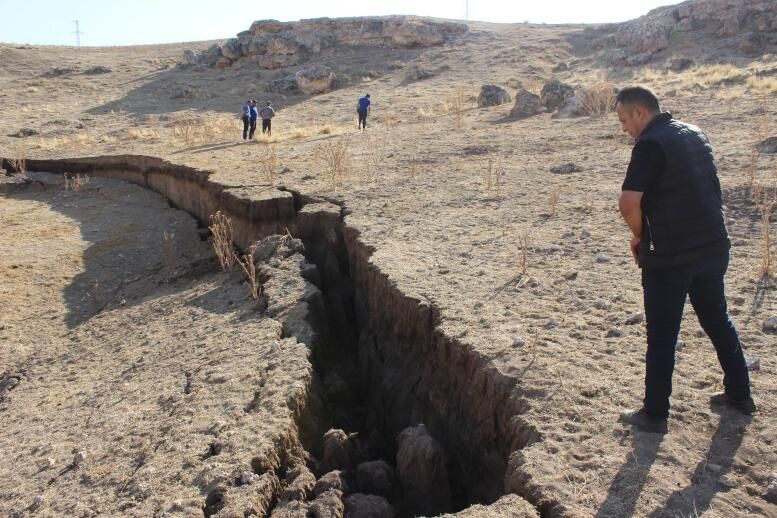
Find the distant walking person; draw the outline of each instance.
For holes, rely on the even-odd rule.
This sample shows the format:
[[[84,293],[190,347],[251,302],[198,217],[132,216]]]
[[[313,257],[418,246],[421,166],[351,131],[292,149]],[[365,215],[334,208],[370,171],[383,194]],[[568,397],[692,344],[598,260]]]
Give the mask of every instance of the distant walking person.
[[[262,133],[271,136],[271,121],[277,112],[272,108],[270,100],[265,105],[259,112],[259,116],[262,120]]]
[[[366,130],[367,121],[367,117],[370,111],[370,105],[371,103],[369,94],[367,94],[363,97],[358,99],[357,105],[358,123],[358,128],[362,130]]]
[[[249,130],[250,118],[251,101],[250,99],[245,102],[242,108],[243,135],[243,140],[247,140]]]
[[[250,125],[249,140],[254,138],[253,137],[256,129],[258,113],[256,103],[257,103],[255,99],[252,99],[250,105]]]

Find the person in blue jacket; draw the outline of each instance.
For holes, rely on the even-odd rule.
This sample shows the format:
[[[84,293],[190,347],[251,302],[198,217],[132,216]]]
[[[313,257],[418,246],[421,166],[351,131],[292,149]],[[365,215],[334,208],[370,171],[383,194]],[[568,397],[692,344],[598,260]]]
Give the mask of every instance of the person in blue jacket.
[[[250,104],[249,121],[250,127],[249,136],[249,140],[252,140],[256,129],[258,116],[257,101],[254,99],[252,99]]]
[[[363,97],[359,98],[356,106],[357,110],[358,118],[358,128],[362,130],[366,130],[367,116],[370,111],[370,106],[371,102],[369,93]]]
[[[250,115],[251,101],[250,99],[245,102],[242,108],[242,115],[241,119],[243,123],[243,140],[246,140],[248,135],[250,120]]]

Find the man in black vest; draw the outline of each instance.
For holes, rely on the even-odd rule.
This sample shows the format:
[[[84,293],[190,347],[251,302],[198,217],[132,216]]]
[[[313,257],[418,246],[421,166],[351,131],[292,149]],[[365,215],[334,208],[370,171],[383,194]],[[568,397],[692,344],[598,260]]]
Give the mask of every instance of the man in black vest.
[[[755,412],[756,406],[750,394],[750,384],[744,356],[736,328],[729,319],[724,290],[724,275],[728,265],[730,244],[723,216],[721,191],[711,147],[707,138],[697,127],[674,120],[669,113],[660,111],[658,100],[650,90],[640,87],[622,89],[616,98],[616,110],[623,130],[636,139],[619,202],[620,212],[632,232],[631,253],[641,269],[647,336],[645,395],[642,408],[622,413],[619,420],[647,432],[666,433],[677,339],[685,301],[688,295],[702,327],[713,343],[724,374],[725,391],[712,395],[712,403],[727,405],[747,414]]]

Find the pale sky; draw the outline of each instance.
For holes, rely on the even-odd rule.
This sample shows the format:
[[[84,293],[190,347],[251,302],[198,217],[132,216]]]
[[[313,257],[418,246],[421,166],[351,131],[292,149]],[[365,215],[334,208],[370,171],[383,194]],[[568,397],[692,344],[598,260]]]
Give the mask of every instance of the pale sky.
[[[76,40],[74,19],[79,21],[82,46],[128,45],[223,39],[232,37],[258,19],[274,19],[285,21],[319,17],[339,17],[404,14],[464,20],[466,0],[227,0],[219,2],[200,0],[0,0],[0,42],[63,45],[75,45]],[[654,0],[469,0],[469,20],[509,23],[527,21],[535,23],[591,23],[623,21],[637,17],[660,5],[670,5],[678,1]]]

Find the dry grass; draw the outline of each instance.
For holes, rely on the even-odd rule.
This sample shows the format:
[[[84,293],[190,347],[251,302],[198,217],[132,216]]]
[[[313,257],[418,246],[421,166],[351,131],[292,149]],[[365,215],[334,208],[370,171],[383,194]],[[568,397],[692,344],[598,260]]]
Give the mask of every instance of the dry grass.
[[[560,200],[560,191],[558,188],[554,188],[551,192],[548,199],[547,204],[547,214],[550,216],[556,216],[558,213],[558,204]]]
[[[174,234],[165,230],[163,234],[163,270],[166,276],[169,278],[175,273],[176,267],[176,259],[174,243]]]
[[[352,167],[352,156],[349,142],[344,137],[338,137],[319,145],[315,150],[316,161],[320,163],[324,168],[324,172],[331,184],[332,190],[336,191],[341,184],[350,174]]]
[[[21,144],[15,144],[11,150],[11,157],[7,159],[10,167],[15,173],[24,175],[26,171],[27,151],[25,147]]]
[[[237,259],[233,247],[233,230],[230,218],[218,211],[210,216],[211,224],[209,228],[212,234],[214,251],[218,259],[222,271],[228,271],[233,267]]]
[[[769,77],[760,78],[758,77],[749,77],[746,81],[746,85],[748,89],[760,91],[772,94],[777,92],[777,78]]]
[[[500,158],[495,159],[489,158],[487,163],[485,175],[485,189],[490,192],[493,191],[498,198],[501,194],[503,172],[502,159]]]
[[[517,239],[518,243],[518,261],[517,261],[519,273],[522,278],[526,276],[527,271],[528,267],[528,256],[529,242],[528,235],[525,231],[524,233],[520,234]]]
[[[772,247],[771,222],[771,218],[775,205],[777,205],[777,186],[770,189],[765,187],[760,184],[755,184],[753,188],[753,198],[761,220],[761,252],[762,258],[760,272],[761,276],[771,278],[774,274],[774,261]]]
[[[85,190],[88,183],[89,183],[90,179],[87,175],[79,174],[73,175],[69,173],[65,172],[64,175],[64,187],[66,191],[79,192]]]
[[[264,155],[260,161],[260,170],[263,177],[271,186],[274,186],[277,178],[277,161],[275,145],[271,145],[266,148]]]
[[[577,93],[583,111],[588,114],[598,116],[604,115],[614,110],[615,100],[615,90],[613,82],[602,82],[589,87],[581,88]]]
[[[386,163],[388,156],[388,145],[390,140],[390,136],[386,130],[377,129],[369,132],[363,133],[366,143],[365,151],[367,155],[366,160],[365,177],[369,182],[381,169],[386,167]]]
[[[703,65],[695,67],[679,75],[681,81],[681,85],[687,87],[699,86],[704,88],[721,84],[722,83],[734,83],[744,81],[747,76],[747,72],[740,68],[730,64],[715,64],[713,65]]]
[[[254,253],[256,249],[256,245],[254,244],[244,253],[242,258],[237,261],[243,271],[245,277],[249,287],[251,298],[258,303],[263,292],[263,286],[259,283],[256,266],[254,260]]]

